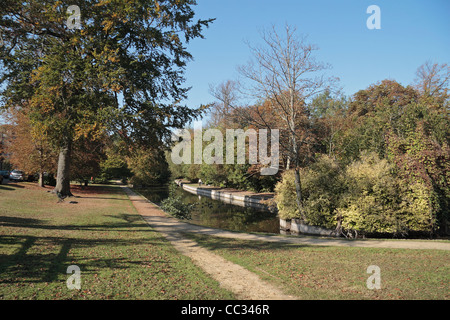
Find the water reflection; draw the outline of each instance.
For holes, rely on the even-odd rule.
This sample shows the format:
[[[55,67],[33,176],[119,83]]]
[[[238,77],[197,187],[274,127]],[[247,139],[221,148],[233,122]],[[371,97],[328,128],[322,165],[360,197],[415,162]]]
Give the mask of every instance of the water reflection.
[[[194,195],[185,191],[180,187],[177,187],[177,194],[181,195],[183,200],[187,203],[197,203],[192,213],[192,218],[191,223],[216,228],[227,229],[236,231],[253,232],[262,232],[279,233],[279,220],[276,214],[251,208],[246,208],[235,205],[229,204],[203,196]],[[160,205],[161,201],[169,196],[168,186],[159,186],[156,187],[137,190],[143,195],[152,202]]]

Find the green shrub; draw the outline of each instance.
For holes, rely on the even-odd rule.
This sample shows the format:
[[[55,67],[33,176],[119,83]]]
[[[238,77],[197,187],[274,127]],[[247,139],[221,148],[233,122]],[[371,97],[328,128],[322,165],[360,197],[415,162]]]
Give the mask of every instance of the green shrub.
[[[342,193],[345,191],[343,178],[341,169],[337,162],[326,155],[322,155],[317,161],[305,169],[301,171],[303,197],[304,199],[303,205],[308,224],[330,228],[334,227],[336,223],[335,218],[335,211],[341,202]]]
[[[361,233],[390,233],[396,235],[405,235],[412,231],[419,232],[430,232],[433,224],[433,194],[425,184],[418,182],[412,184],[398,175],[396,166],[385,159],[380,159],[376,153],[363,153],[360,160],[355,161],[342,170],[334,160],[322,155],[316,162],[301,170],[301,175],[303,207],[308,224],[329,228],[336,228],[340,222],[342,228],[347,231],[352,230]],[[300,218],[297,206],[294,174],[292,170],[283,173],[281,182],[277,183],[275,201],[277,205],[280,218],[285,219]]]
[[[178,219],[182,219],[191,220],[191,212],[195,205],[196,204],[187,204],[183,202],[181,195],[176,195],[176,191],[177,185],[172,182],[169,187],[169,197],[165,199],[161,202],[161,209]]]
[[[296,192],[294,178],[294,170],[288,170],[283,173],[281,181],[276,184],[275,191],[275,201],[277,205],[278,209],[278,214],[281,219],[291,219],[300,217],[296,201]]]
[[[385,159],[381,159],[374,153],[364,153],[359,161],[355,161],[348,166],[345,175],[347,187],[347,191],[343,205],[337,209],[337,215],[342,217],[342,226],[346,229],[356,230],[368,233],[388,233],[405,235],[410,231],[429,231],[430,222],[429,215],[431,208],[430,195],[425,186],[419,183],[410,185],[395,174],[396,167]]]
[[[334,213],[336,208],[340,202],[340,198],[343,192],[343,185],[342,181],[341,170],[337,163],[328,156],[322,155],[317,161],[307,168],[301,170],[300,174],[302,187],[303,207],[308,224],[313,225],[321,226],[329,228],[335,225],[335,217]],[[283,173],[282,179],[276,186],[275,191],[276,193],[275,200],[277,204],[280,218],[285,219],[299,218],[299,214],[296,199],[296,194],[294,174],[294,170],[290,170]]]

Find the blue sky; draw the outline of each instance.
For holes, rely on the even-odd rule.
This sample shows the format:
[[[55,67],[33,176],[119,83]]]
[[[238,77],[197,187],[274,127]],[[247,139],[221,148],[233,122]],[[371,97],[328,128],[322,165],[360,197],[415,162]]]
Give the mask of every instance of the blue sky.
[[[245,40],[256,45],[261,42],[260,31],[274,25],[282,28],[286,23],[296,27],[298,33],[308,35],[309,42],[315,44],[320,48],[315,54],[318,60],[331,64],[333,68],[328,73],[339,78],[345,94],[350,95],[372,84],[385,79],[393,79],[406,86],[414,80],[416,69],[428,60],[450,64],[450,1],[446,0],[417,1],[413,0],[308,0],[197,0],[196,18],[217,18],[204,33],[206,39],[196,39],[188,44],[188,50],[194,57],[186,69],[186,85],[192,87],[189,93],[189,98],[183,102],[192,108],[215,100],[208,92],[210,84],[216,85],[227,80],[237,79],[238,74],[235,67],[246,63],[252,56]],[[370,5],[378,5],[381,11],[381,29],[369,30],[366,26],[366,20],[372,15],[365,12]]]

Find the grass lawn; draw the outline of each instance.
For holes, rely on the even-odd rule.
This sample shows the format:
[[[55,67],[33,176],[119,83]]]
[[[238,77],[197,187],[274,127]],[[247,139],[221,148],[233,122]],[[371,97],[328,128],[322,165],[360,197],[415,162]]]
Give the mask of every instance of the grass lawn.
[[[286,293],[294,295],[302,299],[407,299],[433,299],[446,300],[450,298],[450,252],[441,250],[377,249],[372,248],[330,247],[295,245],[253,241],[233,240],[202,235],[186,234],[203,246],[233,262],[241,265],[257,274],[262,278],[273,283],[283,289]],[[369,265],[377,265],[380,269],[381,289],[368,289],[366,282],[371,275],[366,272]]]
[[[57,197],[34,184],[25,182],[0,185],[0,299],[190,299],[234,299],[233,294],[221,288],[218,283],[210,278],[187,258],[181,255],[161,236],[150,228],[136,211],[127,197],[118,187],[91,186],[84,190],[76,188],[72,192],[78,197],[66,199],[63,203],[57,203]],[[67,288],[66,281],[72,274],[66,274],[69,265],[77,265],[81,271],[81,290],[71,290]],[[70,200],[78,203],[71,204]]]

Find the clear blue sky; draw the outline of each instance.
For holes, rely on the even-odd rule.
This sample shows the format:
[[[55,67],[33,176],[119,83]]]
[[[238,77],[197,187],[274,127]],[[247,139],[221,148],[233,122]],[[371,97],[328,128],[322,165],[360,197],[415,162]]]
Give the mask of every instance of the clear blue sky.
[[[350,95],[372,84],[385,79],[393,79],[406,86],[414,80],[416,69],[428,60],[450,64],[450,0],[430,0],[426,1],[404,0],[264,0],[197,0],[196,13],[198,18],[217,18],[204,33],[206,39],[194,39],[187,47],[194,57],[186,69],[186,85],[192,87],[186,104],[192,108],[215,100],[209,93],[209,84],[218,84],[226,80],[237,78],[236,66],[247,63],[251,55],[245,39],[254,44],[260,43],[260,31],[273,25],[282,27],[287,23],[297,27],[297,32],[308,35],[309,42],[316,44],[320,48],[316,53],[317,60],[332,64],[333,69],[329,73],[340,78],[340,83],[346,95]],[[366,22],[370,15],[366,13],[367,7],[373,4],[381,8],[381,29],[368,30]]]

